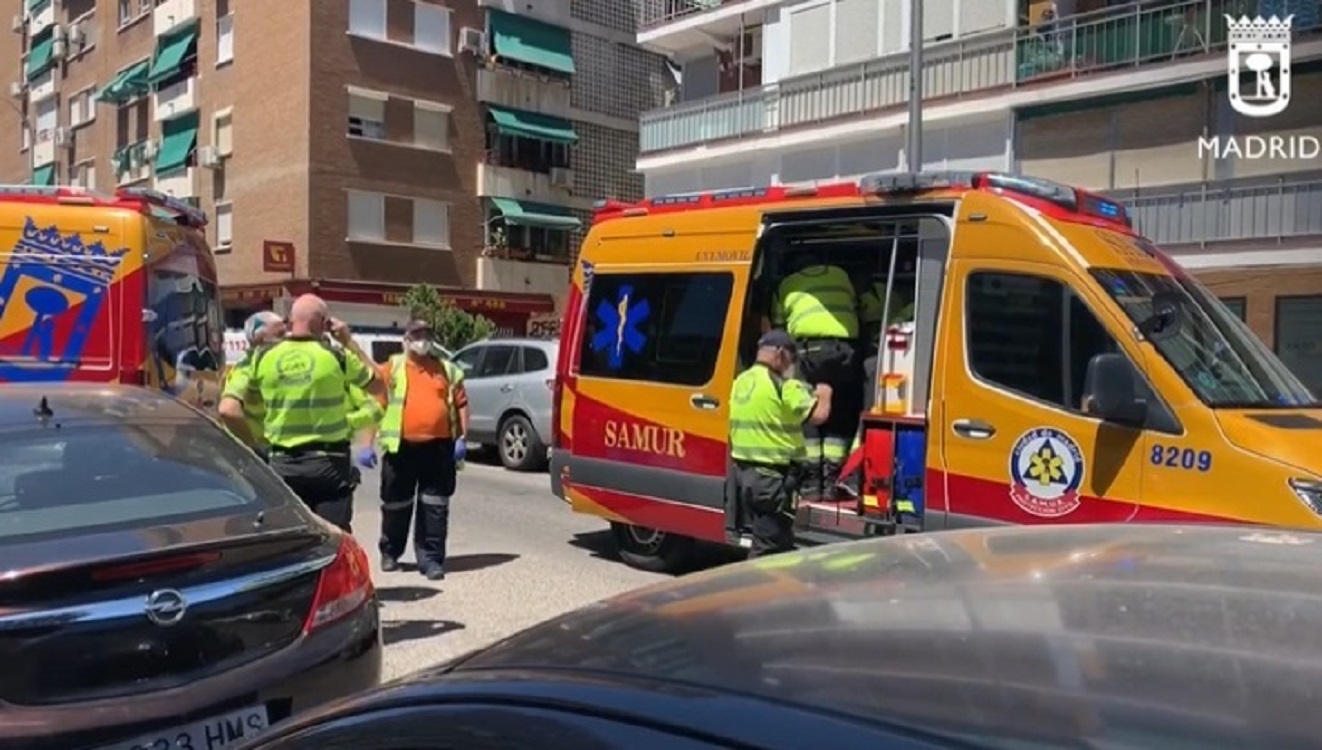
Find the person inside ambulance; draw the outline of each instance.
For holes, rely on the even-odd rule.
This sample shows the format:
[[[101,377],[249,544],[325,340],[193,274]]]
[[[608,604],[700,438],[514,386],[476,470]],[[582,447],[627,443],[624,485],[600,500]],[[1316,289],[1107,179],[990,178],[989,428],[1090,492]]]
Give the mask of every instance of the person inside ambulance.
[[[826,384],[831,389],[830,419],[819,425],[809,425],[806,430],[806,457],[801,491],[804,499],[815,500],[836,496],[835,488],[856,428],[862,402],[862,375],[857,343],[860,331],[857,294],[853,280],[846,270],[810,252],[795,252],[788,255],[790,273],[783,278],[773,294],[764,328],[783,328],[796,345],[800,377],[811,385]]]

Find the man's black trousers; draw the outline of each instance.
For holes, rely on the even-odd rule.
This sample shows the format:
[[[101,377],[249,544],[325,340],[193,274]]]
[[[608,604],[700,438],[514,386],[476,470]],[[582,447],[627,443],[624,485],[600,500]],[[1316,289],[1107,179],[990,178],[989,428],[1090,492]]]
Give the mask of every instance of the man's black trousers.
[[[382,508],[382,532],[379,544],[381,555],[397,560],[402,555],[408,536],[410,521],[414,524],[414,549],[417,562],[421,568],[432,564],[443,565],[446,557],[450,500],[456,488],[456,465],[454,457],[454,441],[449,439],[424,441],[401,441],[398,451],[383,455],[381,492]]]
[[[292,450],[270,449],[269,463],[272,468],[304,503],[319,516],[347,532],[351,532],[354,490],[358,482],[358,474],[353,468],[348,443],[341,446],[306,447]]]

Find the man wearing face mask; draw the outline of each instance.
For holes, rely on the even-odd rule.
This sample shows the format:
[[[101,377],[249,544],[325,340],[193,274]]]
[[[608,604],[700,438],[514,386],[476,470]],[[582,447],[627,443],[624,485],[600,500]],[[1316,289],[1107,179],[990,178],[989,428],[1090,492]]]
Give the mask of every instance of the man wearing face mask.
[[[462,371],[442,355],[429,326],[424,321],[411,321],[404,331],[405,354],[392,357],[379,373],[389,383],[389,396],[376,441],[383,455],[381,487],[382,512],[381,565],[383,572],[397,570],[412,521],[414,528],[414,552],[420,572],[430,580],[443,580],[448,532],[449,505],[457,483],[457,471],[466,455],[465,435],[468,424],[468,406]],[[374,467],[377,458],[370,448],[359,453],[359,465]]]
[[[730,399],[729,442],[734,478],[734,498],[727,505],[727,513],[733,511],[740,517],[735,526],[750,528],[752,539],[750,558],[794,549],[793,520],[803,462],[808,458],[803,427],[820,425],[829,419],[832,390],[828,384],[817,384],[813,390],[795,377],[797,350],[794,340],[783,330],[772,330],[760,337],[755,363],[735,379]]]
[[[333,326],[340,341],[351,338],[347,327],[333,321],[325,301],[311,294],[296,298],[290,310],[287,334],[283,339],[255,350],[249,368],[236,371],[218,410],[232,431],[242,432],[245,425],[244,402],[258,398],[263,406],[263,436],[269,447],[269,464],[285,482],[317,515],[350,532],[355,481],[350,447],[353,431],[348,418],[348,401],[354,386],[364,389],[372,398],[385,399],[385,387],[357,356],[349,356],[328,344],[327,337]]]

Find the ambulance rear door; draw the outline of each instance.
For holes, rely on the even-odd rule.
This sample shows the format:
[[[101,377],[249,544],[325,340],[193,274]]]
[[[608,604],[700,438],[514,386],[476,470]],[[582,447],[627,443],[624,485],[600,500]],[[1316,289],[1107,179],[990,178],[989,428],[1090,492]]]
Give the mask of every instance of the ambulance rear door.
[[[1125,351],[1110,332],[1127,328],[1107,316],[1109,310],[1068,268],[1015,260],[957,260],[952,264],[945,304],[940,375],[942,457],[949,512],[947,528],[972,525],[1107,522],[1124,522],[1135,516],[1146,458],[1141,429],[1102,421],[1083,412],[1083,391],[1087,364],[1096,354],[1122,352],[1134,362],[1134,353]]]
[[[572,420],[572,476],[575,484],[606,510],[627,520],[631,525],[715,541],[723,540],[723,503],[726,472],[729,392],[733,381],[756,228],[750,225],[746,231],[668,231],[660,236],[603,237],[584,265],[590,269],[576,362],[570,363],[577,377]]]

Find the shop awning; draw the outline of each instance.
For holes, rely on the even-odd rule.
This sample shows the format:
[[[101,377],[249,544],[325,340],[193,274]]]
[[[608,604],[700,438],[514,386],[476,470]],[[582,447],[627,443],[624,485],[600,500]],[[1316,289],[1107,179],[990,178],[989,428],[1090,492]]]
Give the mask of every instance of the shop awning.
[[[582,224],[567,207],[521,201],[507,198],[490,198],[491,202],[507,224],[517,226],[527,226],[566,230],[579,228]]]
[[[162,123],[162,137],[155,164],[155,171],[159,174],[168,172],[185,167],[196,146],[199,121],[199,114],[195,111]]]
[[[492,52],[499,58],[508,58],[518,62],[567,74],[573,74],[575,70],[572,52],[571,34],[569,30],[525,17],[488,9]]]
[[[178,74],[186,60],[191,56],[195,55],[199,28],[195,21],[175,31],[161,37],[158,42],[150,64],[147,80],[151,85],[156,86]]]
[[[55,184],[56,163],[51,163],[34,169],[31,176],[31,184],[34,186],[51,186]]]
[[[110,83],[103,87],[98,97],[99,101],[118,104],[127,101],[144,93],[148,90],[147,78],[150,65],[150,60],[144,60],[120,71]]]
[[[48,69],[54,63],[54,26],[34,38],[29,53],[26,65],[26,77],[30,80],[40,75]]]
[[[489,113],[500,135],[514,136],[571,145],[577,143],[578,137],[573,128],[573,124],[568,120],[544,114],[504,108],[488,105]]]

